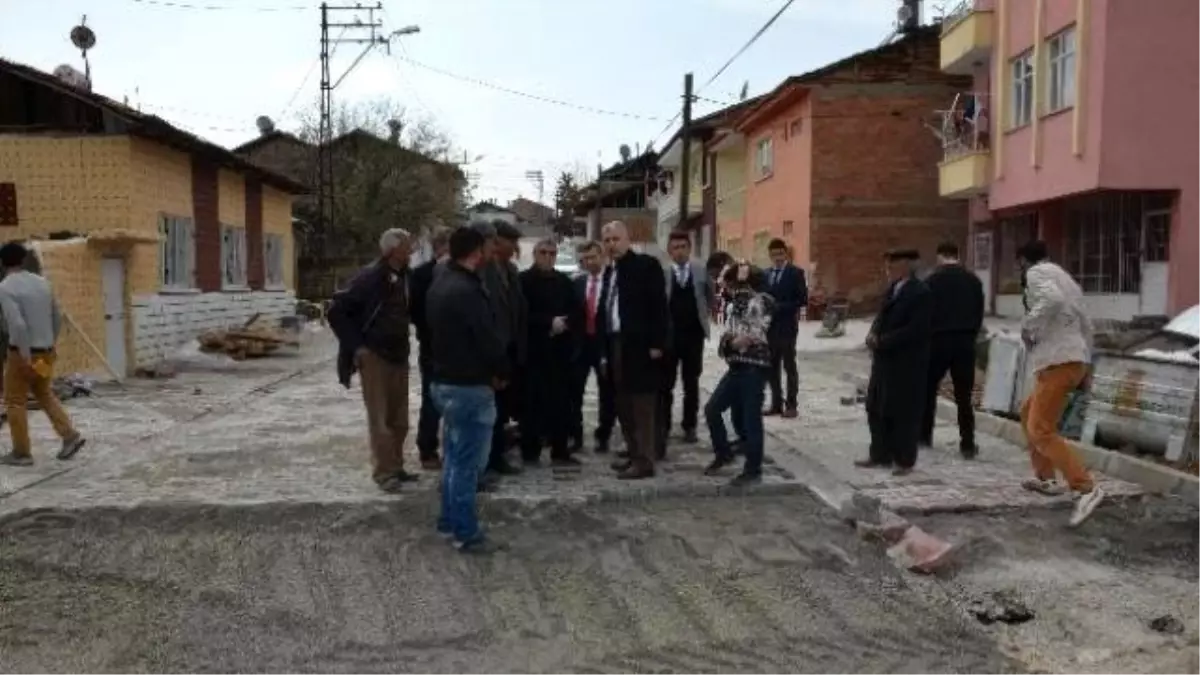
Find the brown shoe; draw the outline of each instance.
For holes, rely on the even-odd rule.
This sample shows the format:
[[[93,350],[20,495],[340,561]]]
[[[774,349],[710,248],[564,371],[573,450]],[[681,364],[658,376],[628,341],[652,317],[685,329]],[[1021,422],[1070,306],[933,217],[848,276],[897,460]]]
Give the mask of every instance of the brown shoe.
[[[797,408],[793,407],[788,407],[782,412],[781,417],[788,419],[794,419],[798,417],[798,412]]]
[[[641,465],[631,465],[616,476],[620,480],[638,480],[652,478],[656,475],[653,467]]]
[[[443,465],[442,460],[437,455],[423,458],[420,461],[422,469],[428,471],[438,471],[442,469]]]

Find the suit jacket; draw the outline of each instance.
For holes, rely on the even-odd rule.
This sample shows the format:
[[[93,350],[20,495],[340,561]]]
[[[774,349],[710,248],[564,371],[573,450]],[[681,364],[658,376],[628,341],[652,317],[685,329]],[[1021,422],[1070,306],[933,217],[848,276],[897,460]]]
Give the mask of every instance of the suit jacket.
[[[491,299],[496,322],[503,339],[515,350],[515,366],[523,365],[526,358],[527,334],[527,309],[517,269],[513,262],[503,263],[495,259],[483,267],[480,274]]]
[[[780,278],[772,285],[771,280],[773,269],[766,269],[766,291],[775,301],[769,333],[772,338],[795,336],[798,332],[798,312],[800,308],[806,306],[808,301],[808,293],[804,270],[790,263],[785,263]]]
[[[715,292],[707,270],[704,265],[697,261],[689,261],[690,275],[693,282],[693,291],[705,339],[709,336],[711,312],[715,301]],[[675,265],[673,263],[664,267],[666,298],[669,304],[675,285]]]
[[[630,250],[606,269],[600,300],[601,310],[597,317],[598,331],[607,335],[609,331],[609,307],[615,269],[618,314],[620,322],[619,337],[622,352],[623,368],[620,376],[627,391],[644,394],[657,393],[662,359],[652,359],[649,351],[653,349],[664,351],[667,343],[668,313],[662,267],[657,258]],[[612,354],[606,354],[609,368],[613,367]]]
[[[898,281],[889,285],[885,302],[869,330],[877,337],[878,343],[873,352],[871,373],[872,385],[879,393],[877,404],[883,407],[881,411],[886,417],[901,418],[921,414],[924,398],[919,394],[927,387],[928,369],[932,331],[931,323],[933,306],[932,295],[927,285],[915,276],[909,276],[897,290]]]

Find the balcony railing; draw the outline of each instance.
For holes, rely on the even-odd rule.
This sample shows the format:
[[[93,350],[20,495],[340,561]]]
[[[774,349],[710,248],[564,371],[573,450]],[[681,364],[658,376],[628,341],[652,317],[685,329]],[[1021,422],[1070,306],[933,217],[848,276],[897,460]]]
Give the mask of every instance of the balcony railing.
[[[957,95],[949,109],[936,111],[938,126],[929,125],[936,136],[941,140],[943,147],[943,161],[971,153],[986,152],[990,149],[990,139],[989,126],[990,112],[987,94],[977,93],[963,93]]]
[[[944,35],[954,28],[954,26],[969,16],[974,9],[975,0],[960,0],[942,16],[941,25],[941,33]]]

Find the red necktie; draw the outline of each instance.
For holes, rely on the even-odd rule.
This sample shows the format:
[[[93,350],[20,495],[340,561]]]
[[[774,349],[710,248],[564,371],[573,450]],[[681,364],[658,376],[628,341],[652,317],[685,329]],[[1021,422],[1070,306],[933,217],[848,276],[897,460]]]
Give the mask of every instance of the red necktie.
[[[596,322],[596,314],[597,284],[595,276],[589,276],[586,301],[587,305],[586,310],[586,329],[589,336],[595,334]]]

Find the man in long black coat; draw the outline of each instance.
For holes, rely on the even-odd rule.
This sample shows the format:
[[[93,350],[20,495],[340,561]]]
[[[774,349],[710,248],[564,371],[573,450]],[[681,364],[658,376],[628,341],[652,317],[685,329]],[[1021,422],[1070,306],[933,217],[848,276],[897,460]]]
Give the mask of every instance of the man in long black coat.
[[[932,296],[926,284],[915,276],[914,266],[920,255],[916,250],[899,250],[886,253],[889,284],[884,304],[872,325],[866,341],[872,352],[872,364],[866,404],[871,440],[869,458],[855,462],[861,468],[895,468],[895,475],[905,475],[911,472],[917,458],[918,439],[922,417],[930,351],[932,304]]]
[[[603,227],[603,241],[612,262],[606,271],[601,296],[601,332],[606,336],[605,367],[613,385],[615,405],[629,457],[612,465],[621,479],[632,480],[652,477],[655,472],[654,463],[658,402],[667,334],[667,307],[663,268],[656,258],[632,250],[628,231],[623,222],[613,221]]]
[[[569,330],[570,319],[577,314],[574,286],[567,275],[554,269],[558,245],[548,238],[538,243],[534,250],[534,266],[520,273],[520,285],[526,303],[527,349],[520,428],[522,457],[526,463],[534,464],[540,461],[543,444],[548,440],[551,446],[551,462],[558,467],[577,466],[580,462],[569,454],[568,437],[571,430],[572,362],[576,346],[575,336]]]

